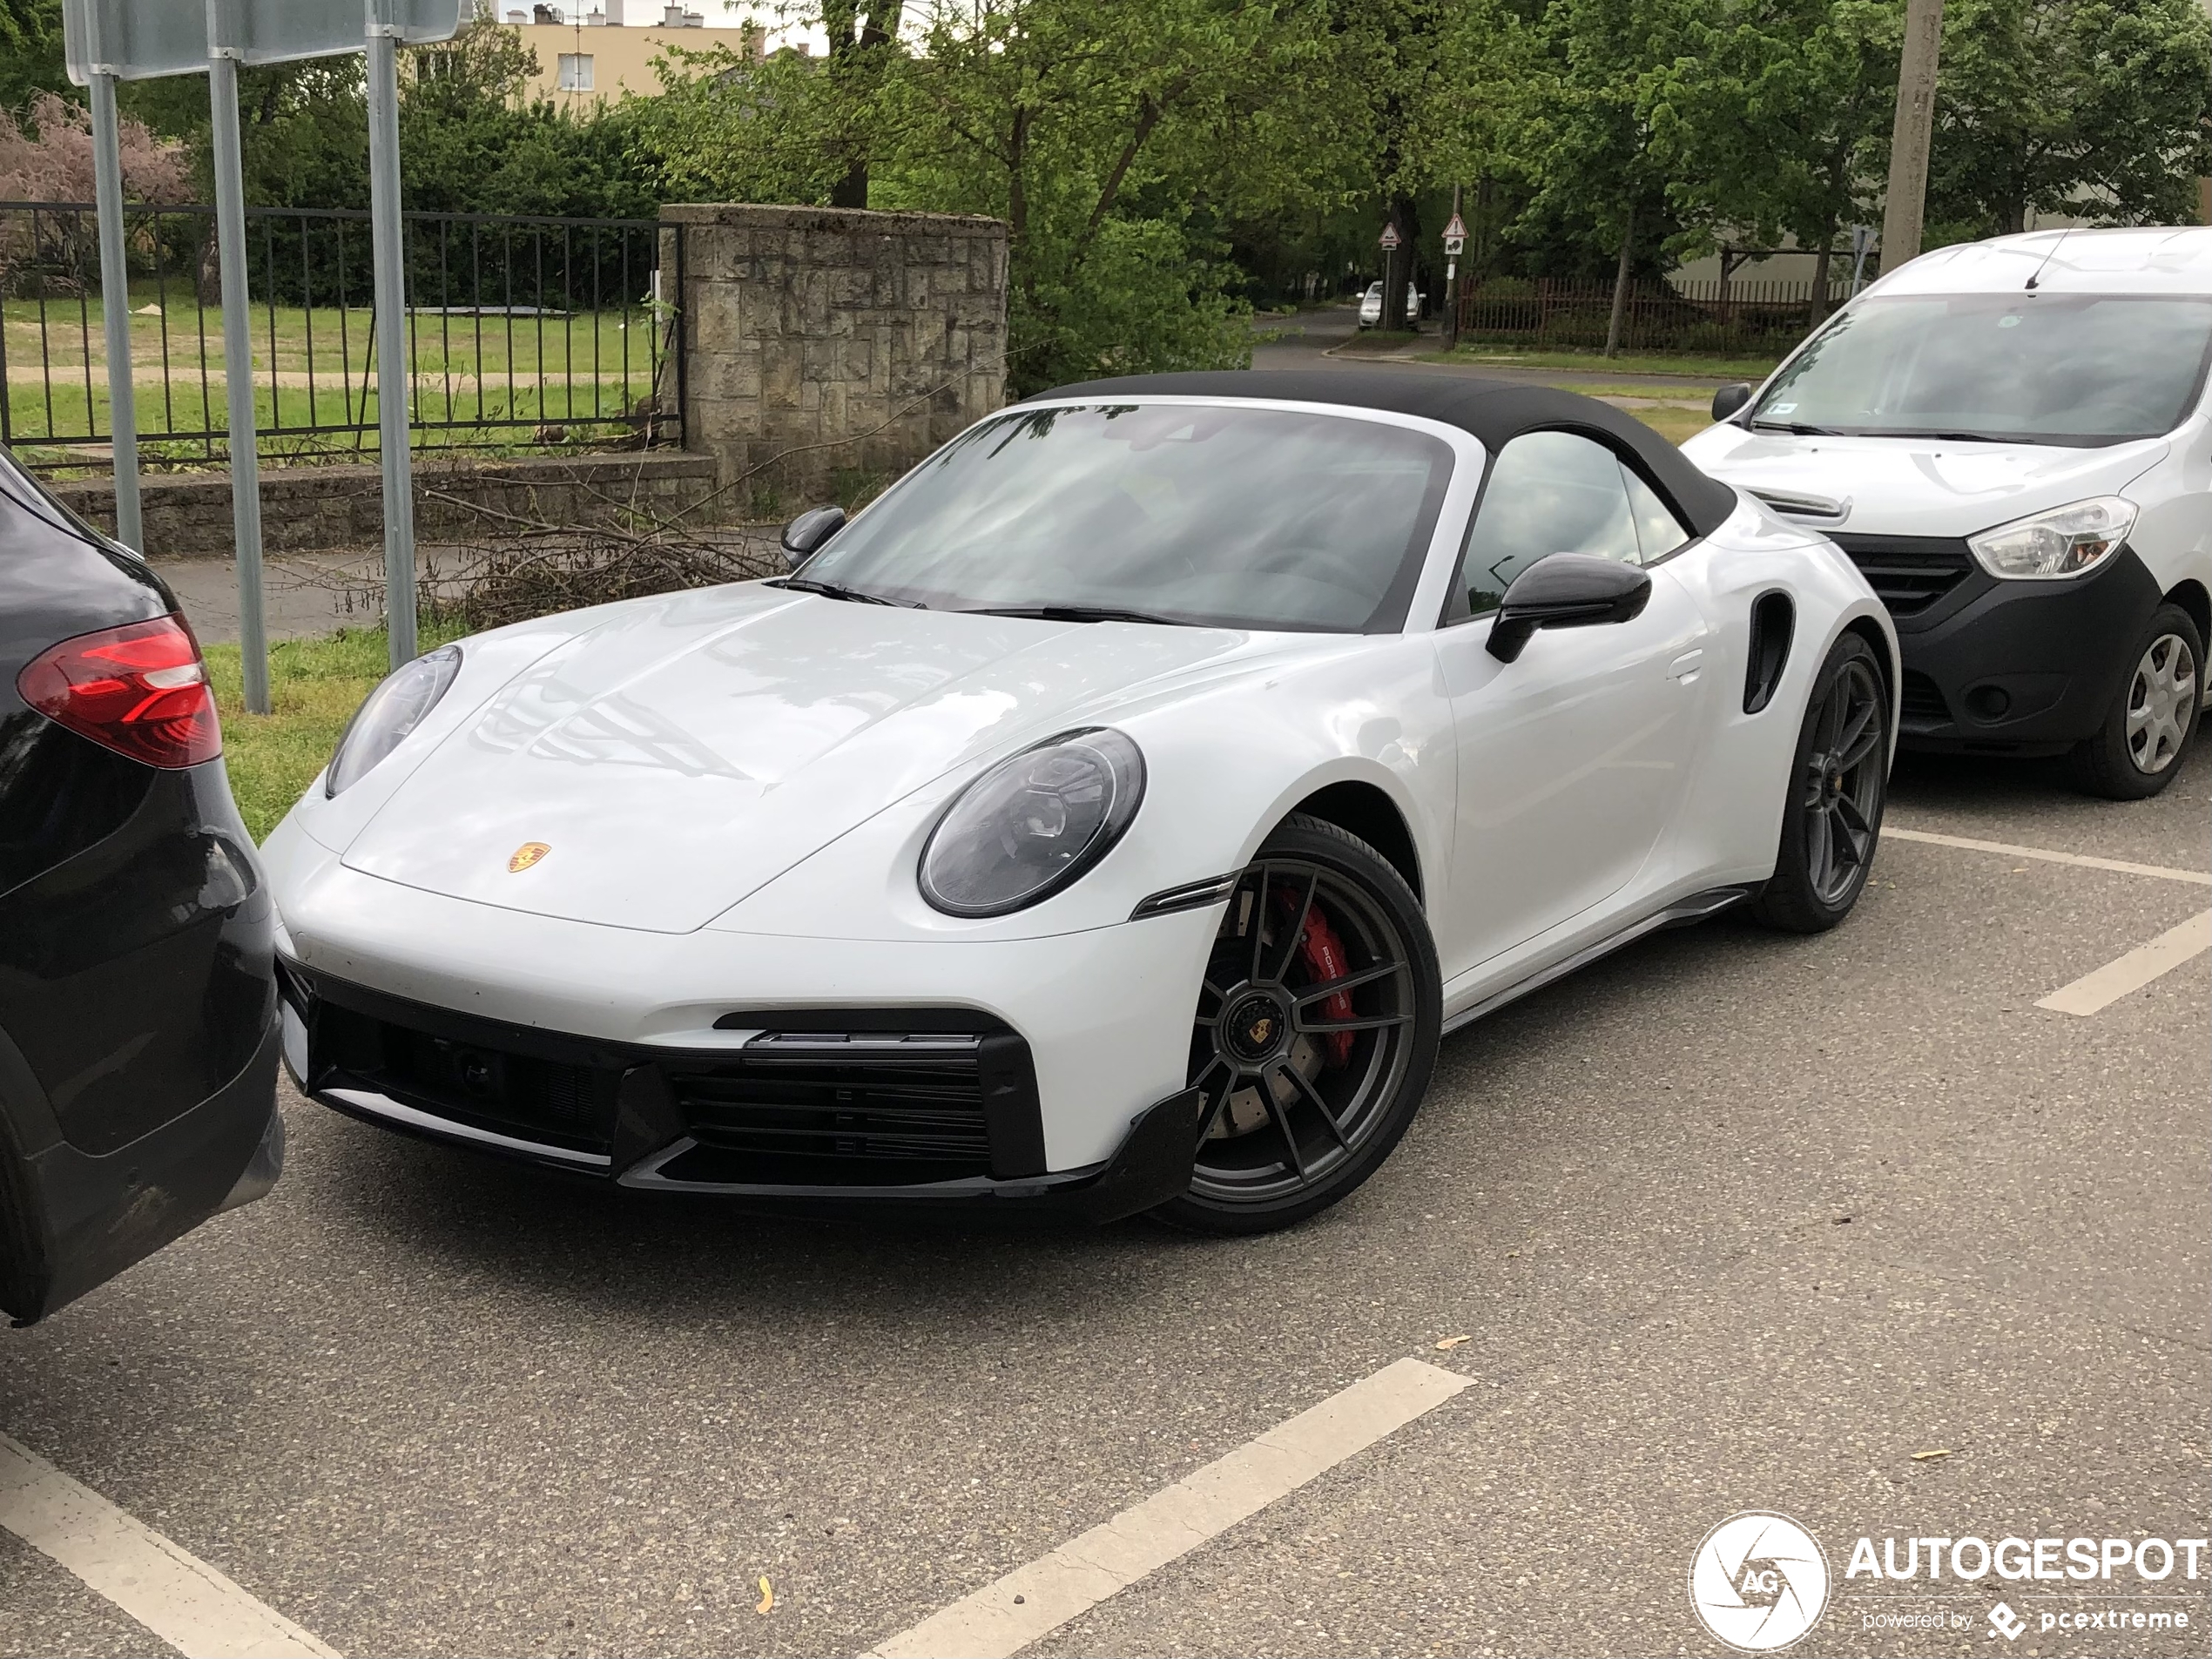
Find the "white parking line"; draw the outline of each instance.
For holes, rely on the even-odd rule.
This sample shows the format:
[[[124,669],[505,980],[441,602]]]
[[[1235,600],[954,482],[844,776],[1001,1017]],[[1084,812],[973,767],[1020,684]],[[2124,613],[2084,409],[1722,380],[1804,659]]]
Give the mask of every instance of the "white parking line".
[[[1887,839],[1913,841],[2002,855],[2212,887],[2212,873],[2202,873],[1952,836],[1921,831],[1885,824],[1881,833]]]
[[[92,1589],[190,1659],[338,1659],[332,1649],[246,1592],[224,1575],[141,1523],[7,1436],[0,1433],[0,1525],[72,1573]]]
[[[2093,1015],[2124,996],[2145,986],[2168,971],[2212,948],[2212,910],[2199,914],[2039,1001],[2038,1008],[2077,1015]]]
[[[1457,1394],[1473,1379],[1413,1359],[1404,1359],[1359,1382],[1059,1548],[874,1647],[867,1659],[1002,1659],[1210,1540]]]

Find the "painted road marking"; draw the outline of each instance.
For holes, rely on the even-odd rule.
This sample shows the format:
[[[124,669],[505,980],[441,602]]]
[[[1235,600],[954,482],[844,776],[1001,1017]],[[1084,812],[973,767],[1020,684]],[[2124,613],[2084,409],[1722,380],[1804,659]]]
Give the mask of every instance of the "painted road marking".
[[[1460,1393],[1473,1379],[1411,1358],[1397,1361],[1055,1549],[875,1646],[868,1659],[1005,1659],[1116,1593],[1207,1541]]]
[[[219,1571],[137,1521],[4,1434],[0,1434],[0,1526],[40,1551],[190,1659],[338,1659],[334,1650],[259,1601]]]
[[[2212,948],[2212,910],[2195,916],[2040,1000],[2036,1006],[2049,1010],[2085,1016],[2093,1015]]]
[[[1885,825],[1882,833],[1886,838],[1922,843],[2212,887],[2212,873],[2202,873],[1952,836]]]

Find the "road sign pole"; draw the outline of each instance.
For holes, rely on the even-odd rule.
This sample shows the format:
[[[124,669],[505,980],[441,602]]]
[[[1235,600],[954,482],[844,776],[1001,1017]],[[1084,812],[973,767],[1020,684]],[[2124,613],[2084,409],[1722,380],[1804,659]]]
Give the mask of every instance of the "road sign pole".
[[[211,126],[221,298],[243,683],[246,708],[253,713],[270,712],[269,675],[263,588],[261,529],[238,96],[238,47],[222,43],[223,0],[209,0]]]
[[[378,348],[378,380],[388,631],[390,665],[395,668],[416,655],[415,548],[412,511],[409,415],[411,385],[406,353],[405,261],[401,215],[397,80],[398,22],[396,0],[365,0],[368,18],[368,64],[374,323]]]
[[[132,352],[126,244],[125,235],[115,78],[95,42],[97,66],[90,75],[97,219],[101,265],[102,307],[106,354],[117,539],[135,551],[144,552]]]

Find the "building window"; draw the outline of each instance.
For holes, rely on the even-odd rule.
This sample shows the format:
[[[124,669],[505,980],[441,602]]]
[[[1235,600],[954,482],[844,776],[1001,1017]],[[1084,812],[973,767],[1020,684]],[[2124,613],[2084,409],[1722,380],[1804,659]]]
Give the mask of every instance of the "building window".
[[[594,59],[591,54],[558,54],[557,69],[557,84],[560,90],[569,91],[590,91],[594,89]]]

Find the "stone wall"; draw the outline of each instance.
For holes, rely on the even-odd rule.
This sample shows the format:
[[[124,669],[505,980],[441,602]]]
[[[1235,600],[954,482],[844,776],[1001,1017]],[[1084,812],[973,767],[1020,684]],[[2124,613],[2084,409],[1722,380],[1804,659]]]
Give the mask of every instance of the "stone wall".
[[[665,206],[662,222],[682,226],[682,297],[685,315],[682,415],[686,448],[714,457],[719,484],[749,498],[773,497],[785,508],[900,473],[1003,400],[1007,326],[1008,231],[1001,222],[983,218],[753,206]]]
[[[717,466],[711,456],[663,451],[484,462],[416,458],[414,469],[416,527],[421,541],[472,541],[529,523],[636,528],[686,513],[685,523],[726,523],[734,514],[736,492],[715,498]],[[264,551],[271,555],[381,543],[381,475],[374,465],[264,466],[260,473]],[[231,489],[227,472],[145,475],[140,484],[148,556],[158,558],[231,556],[233,551]],[[54,493],[81,516],[113,533],[113,489],[110,482],[75,482],[53,484]]]

